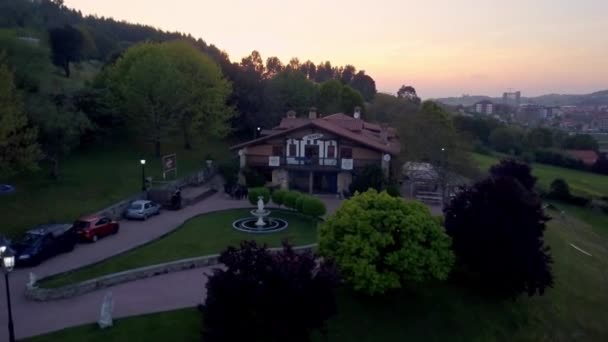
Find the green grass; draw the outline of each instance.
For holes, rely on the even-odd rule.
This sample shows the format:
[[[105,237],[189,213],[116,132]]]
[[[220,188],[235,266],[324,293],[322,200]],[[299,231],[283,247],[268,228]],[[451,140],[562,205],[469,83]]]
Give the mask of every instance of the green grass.
[[[539,185],[544,189],[549,189],[551,182],[558,178],[564,179],[569,185],[573,193],[582,195],[598,197],[603,196],[608,196],[608,177],[603,175],[553,166],[538,163],[534,163],[532,172],[538,179]],[[481,169],[488,170],[493,165],[497,163],[499,159],[495,157],[474,153],[473,157]]]
[[[188,341],[200,341],[200,334],[199,332],[201,325],[200,317],[196,309],[185,309],[180,310],[120,319],[114,321],[114,325],[111,329],[100,330],[96,324],[89,324],[70,329],[63,330],[53,334],[36,337],[26,340],[34,342],[54,341],[71,342],[98,342],[121,341],[173,341],[177,342]]]
[[[608,326],[605,313],[608,306],[608,279],[605,275],[608,265],[608,239],[597,235],[589,225],[573,216],[562,217],[556,212],[548,212],[556,218],[550,222],[545,238],[551,247],[554,258],[555,287],[541,297],[521,297],[514,301],[495,301],[482,296],[467,288],[462,282],[434,283],[408,288],[392,295],[369,297],[359,296],[343,288],[338,291],[339,314],[329,322],[329,341],[521,341],[604,341],[608,339]],[[161,314],[118,320],[116,328],[105,332],[98,331],[93,325],[79,327],[32,339],[37,342],[72,341],[98,341],[99,336],[105,336],[107,341],[130,341],[134,339],[145,341],[163,341],[168,336],[177,341],[200,341],[199,326],[193,323],[200,319],[200,314],[193,310],[187,311],[180,310]],[[594,255],[590,258],[571,247],[570,242]],[[147,323],[154,327],[153,322],[167,331],[145,330]],[[316,335],[314,341],[326,341]],[[183,334],[189,331],[193,334],[182,338]],[[125,335],[125,331],[129,331],[131,335]],[[175,324],[166,324],[167,320]]]
[[[303,245],[316,242],[317,233],[315,220],[295,213],[279,210],[274,210],[271,216],[286,219],[290,226],[285,230],[277,233],[257,235],[244,233],[232,228],[232,222],[237,219],[251,216],[249,209],[237,209],[211,213],[196,217],[188,221],[181,227],[166,237],[118,256],[111,258],[104,262],[83,268],[77,271],[42,281],[38,286],[45,287],[56,287],[134,268],[187,258],[220,253],[229,245],[237,246],[241,240],[252,239],[267,244],[272,247],[280,246],[282,239],[288,239],[293,245]]]
[[[61,178],[57,181],[50,179],[46,168],[34,173],[24,175],[7,183],[15,184],[17,191],[13,194],[0,197],[0,216],[2,220],[0,235],[17,236],[34,225],[51,222],[72,222],[80,216],[98,211],[114,203],[137,193],[141,188],[141,168],[139,162],[141,158],[147,159],[146,174],[157,180],[161,180],[161,161],[153,157],[152,146],[129,143],[117,143],[112,145],[108,145],[77,151],[60,164]],[[204,156],[208,153],[220,157],[229,156],[226,143],[207,143],[196,146],[193,150],[184,150],[179,144],[177,147],[169,145],[163,146],[163,153],[177,153],[178,177],[183,176],[203,166]]]

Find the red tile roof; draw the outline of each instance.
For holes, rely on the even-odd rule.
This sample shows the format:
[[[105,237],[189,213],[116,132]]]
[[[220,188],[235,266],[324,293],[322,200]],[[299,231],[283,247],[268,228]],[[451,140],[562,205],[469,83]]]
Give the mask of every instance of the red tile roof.
[[[387,126],[387,134],[388,140],[386,143],[381,136],[382,126],[370,123],[364,121],[342,113],[337,113],[316,119],[300,118],[283,118],[279,126],[267,131],[268,135],[240,144],[234,146],[230,149],[236,149],[262,142],[268,139],[283,135],[301,128],[312,126],[319,128],[383,152],[395,155],[399,153],[400,149],[399,143],[396,136],[396,130]]]
[[[567,150],[566,153],[570,155],[572,157],[579,160],[588,165],[593,165],[597,161],[598,157],[596,152],[592,150]]]

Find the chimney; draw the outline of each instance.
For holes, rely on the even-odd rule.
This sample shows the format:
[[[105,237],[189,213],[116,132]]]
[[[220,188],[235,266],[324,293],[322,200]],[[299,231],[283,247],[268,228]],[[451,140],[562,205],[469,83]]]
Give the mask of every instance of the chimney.
[[[296,118],[296,112],[293,110],[289,110],[286,115],[287,115],[287,118]]]
[[[356,119],[360,119],[361,117],[361,107],[357,106],[354,108],[354,112],[353,117]]]
[[[311,107],[309,111],[309,119],[313,120],[316,119],[317,119],[317,111],[316,107]]]
[[[388,144],[388,127],[387,125],[383,123],[381,126],[380,138],[384,144]]]

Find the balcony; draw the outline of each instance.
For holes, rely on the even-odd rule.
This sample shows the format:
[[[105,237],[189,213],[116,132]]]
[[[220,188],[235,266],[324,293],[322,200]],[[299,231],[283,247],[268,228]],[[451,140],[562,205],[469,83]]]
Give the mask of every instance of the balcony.
[[[381,159],[361,159],[339,158],[300,157],[269,156],[265,155],[258,155],[246,154],[246,163],[248,166],[261,167],[271,167],[269,168],[281,167],[289,169],[312,170],[321,170],[336,171],[343,170],[348,171],[356,169],[359,169],[371,164],[376,165],[381,165]]]

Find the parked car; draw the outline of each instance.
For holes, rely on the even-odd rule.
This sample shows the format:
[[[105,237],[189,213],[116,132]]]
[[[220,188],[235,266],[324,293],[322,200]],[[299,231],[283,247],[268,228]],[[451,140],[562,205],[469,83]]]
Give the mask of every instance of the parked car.
[[[87,216],[89,217],[84,217],[76,221],[73,225],[76,233],[78,236],[80,241],[92,242],[96,242],[97,240],[106,236],[118,233],[119,229],[119,223],[106,216]]]
[[[149,217],[154,215],[158,215],[160,212],[160,205],[154,202],[146,200],[138,200],[131,203],[131,204],[126,211],[125,216],[130,219],[140,219],[145,220]]]
[[[77,238],[71,224],[49,224],[45,225],[40,225],[26,232],[22,240],[11,245],[11,249],[15,250],[16,266],[34,266],[39,264],[43,261],[58,254],[72,251],[77,243]]]

